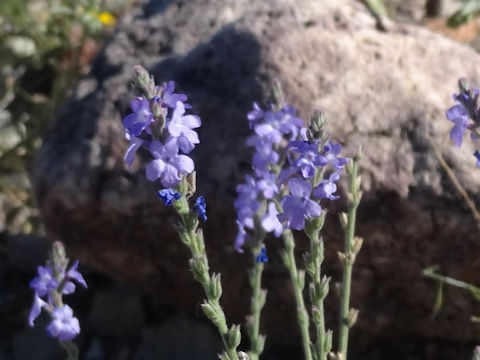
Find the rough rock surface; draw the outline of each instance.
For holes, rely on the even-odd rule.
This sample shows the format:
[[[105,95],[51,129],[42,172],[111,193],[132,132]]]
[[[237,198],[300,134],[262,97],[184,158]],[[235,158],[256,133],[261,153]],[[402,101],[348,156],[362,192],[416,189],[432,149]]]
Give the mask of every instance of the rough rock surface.
[[[365,196],[359,211],[358,233],[366,239],[354,272],[353,305],[362,311],[351,341],[366,345],[397,338],[419,338],[471,341],[475,334],[468,319],[474,308],[467,295],[448,288],[445,309],[432,321],[431,308],[435,295],[435,284],[421,276],[422,269],[433,264],[442,264],[444,273],[473,281],[479,246],[474,220],[437,161],[425,135],[432,135],[468,192],[476,195],[480,186],[480,178],[469,175],[475,172],[472,145],[468,142],[459,150],[447,140],[451,124],[444,117],[444,110],[453,103],[449,95],[455,90],[457,77],[463,76],[480,85],[480,57],[472,50],[421,28],[388,23],[386,31],[378,31],[375,19],[357,1],[287,1],[206,0],[200,1],[156,1],[124,18],[95,61],[91,75],[82,82],[53,122],[36,161],[34,183],[38,203],[51,239],[63,239],[75,255],[98,270],[122,278],[141,289],[161,297],[166,304],[193,310],[201,300],[200,288],[194,284],[186,266],[188,254],[175,236],[173,211],[161,205],[154,192],[159,186],[145,181],[142,162],[135,163],[135,174],[128,173],[121,159],[127,147],[120,120],[127,112],[132,93],[128,87],[133,65],[142,64],[155,74],[157,81],[173,79],[203,120],[200,136],[202,143],[194,152],[198,174],[199,192],[206,195],[210,217],[205,229],[212,270],[221,272],[225,285],[223,303],[232,320],[240,323],[246,313],[249,292],[245,272],[249,257],[234,253],[232,244],[235,233],[233,202],[235,187],[249,169],[250,150],[243,143],[249,131],[244,117],[254,100],[267,103],[271,78],[280,79],[288,99],[306,119],[315,107],[325,109],[333,136],[346,146],[345,154],[352,154],[361,143],[364,147],[363,175]],[[292,294],[277,252],[281,243],[273,239],[267,244],[271,258],[264,283],[269,289],[264,325],[270,336],[270,344],[281,341],[295,343],[299,339],[292,335]],[[335,253],[343,245],[336,216],[330,216],[325,236],[327,243],[327,271],[337,280],[341,277]],[[337,299],[330,295],[330,327],[336,327]],[[306,244],[299,240],[299,254]],[[345,205],[339,202],[332,213]]]

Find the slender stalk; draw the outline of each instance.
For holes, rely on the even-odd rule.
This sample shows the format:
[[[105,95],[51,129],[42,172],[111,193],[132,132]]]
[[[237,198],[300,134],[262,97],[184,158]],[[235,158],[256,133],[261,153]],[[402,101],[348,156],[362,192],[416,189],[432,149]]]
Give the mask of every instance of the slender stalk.
[[[478,224],[480,225],[480,214],[475,205],[475,204],[466,191],[452,170],[443,157],[438,147],[435,143],[431,136],[427,134],[427,137],[430,143],[434,150],[436,156],[440,164],[443,168],[449,177],[456,189],[463,198],[473,215]]]
[[[177,225],[177,230],[181,239],[191,252],[190,266],[195,279],[203,286],[206,297],[206,299],[201,306],[208,318],[212,321],[219,331],[226,352],[221,357],[221,359],[228,360],[239,360],[236,349],[240,342],[241,338],[239,326],[234,325],[228,329],[224,312],[220,305],[219,301],[222,291],[220,276],[219,274],[214,274],[210,276],[207,256],[202,232],[198,227],[198,223],[197,216],[189,207],[186,196],[182,195],[181,198],[174,202],[174,207],[181,219],[181,224]],[[182,183],[179,189],[182,194],[186,194],[186,185]]]
[[[320,360],[326,360],[329,351],[331,347],[331,338],[327,339],[327,335],[325,326],[324,305],[324,300],[328,293],[329,282],[329,278],[325,277],[322,281],[321,272],[321,267],[324,257],[324,245],[323,240],[319,239],[319,232],[323,224],[324,217],[322,217],[321,225],[311,232],[306,231],[310,238],[311,252],[305,256],[307,271],[311,279],[309,287],[309,292],[312,305],[312,321],[315,327],[316,335],[316,341],[312,349],[315,354],[314,358]]]
[[[253,261],[253,268],[250,273],[250,284],[252,288],[251,309],[251,314],[247,320],[247,332],[251,343],[250,347],[251,349],[248,353],[250,360],[258,360],[263,351],[265,340],[265,336],[260,334],[260,314],[266,300],[266,291],[261,288],[261,280],[264,267],[264,263],[255,261],[263,246],[263,236],[260,236],[251,248]]]
[[[305,360],[312,360],[311,344],[309,330],[309,316],[305,306],[303,295],[303,291],[305,279],[305,272],[297,269],[294,253],[294,249],[295,247],[293,235],[291,231],[286,228],[283,233],[283,237],[285,246],[285,250],[283,253],[283,260],[285,265],[289,271],[293,286],[297,310],[297,318],[301,333],[303,349],[305,356]]]
[[[349,329],[354,325],[358,311],[350,308],[350,298],[352,274],[353,265],[357,254],[361,247],[362,239],[354,237],[355,233],[356,213],[361,198],[360,183],[360,179],[358,176],[358,165],[361,155],[361,149],[358,154],[354,156],[351,163],[347,165],[346,169],[349,179],[349,191],[348,195],[349,201],[349,210],[346,224],[343,224],[346,231],[345,238],[345,254],[340,253],[339,255],[343,265],[343,276],[341,298],[340,317],[339,340],[339,351],[342,360],[347,360],[348,351],[348,345]]]

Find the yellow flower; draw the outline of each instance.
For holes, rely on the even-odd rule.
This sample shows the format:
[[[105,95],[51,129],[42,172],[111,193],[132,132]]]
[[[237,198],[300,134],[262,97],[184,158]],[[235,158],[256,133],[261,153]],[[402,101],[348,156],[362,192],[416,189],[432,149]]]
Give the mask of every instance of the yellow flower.
[[[106,26],[111,26],[115,25],[117,20],[115,16],[112,13],[108,12],[102,12],[98,14],[98,18],[101,23]]]

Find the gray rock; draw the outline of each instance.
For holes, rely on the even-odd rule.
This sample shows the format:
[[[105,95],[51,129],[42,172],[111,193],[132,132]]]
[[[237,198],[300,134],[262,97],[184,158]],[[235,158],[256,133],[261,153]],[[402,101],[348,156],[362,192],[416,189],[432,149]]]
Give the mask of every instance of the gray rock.
[[[468,140],[460,150],[447,141],[451,124],[443,116],[460,75],[480,85],[480,57],[473,50],[418,27],[387,23],[387,33],[377,30],[375,19],[357,1],[287,1],[205,0],[164,2],[151,13],[134,10],[119,25],[95,61],[90,76],[81,83],[53,121],[36,160],[34,182],[36,197],[50,237],[64,240],[75,257],[105,273],[119,277],[181,309],[194,309],[203,295],[187,269],[188,253],[177,239],[172,225],[176,220],[172,210],[160,204],[154,192],[160,187],[144,178],[144,161],[134,163],[135,174],[128,173],[122,159],[126,147],[121,122],[133,95],[127,86],[135,64],[142,64],[153,72],[158,82],[173,79],[203,120],[200,136],[202,142],[194,152],[200,193],[206,196],[210,218],[204,229],[212,270],[221,272],[225,284],[223,304],[232,321],[242,322],[247,311],[249,291],[245,271],[249,258],[233,252],[235,186],[249,170],[251,152],[243,142],[249,134],[245,118],[253,100],[267,104],[271,79],[280,79],[289,102],[296,105],[305,120],[315,107],[325,109],[333,137],[345,145],[348,156],[363,144],[366,153],[362,166],[365,195],[359,211],[358,233],[366,238],[355,269],[352,305],[361,310],[359,321],[352,334],[354,343],[367,345],[383,339],[415,336],[466,341],[476,337],[468,318],[472,311],[471,302],[450,288],[445,299],[447,305],[435,320],[430,317],[435,294],[435,285],[421,276],[422,269],[438,262],[446,274],[474,281],[478,236],[474,220],[437,161],[425,135],[434,136],[450,165],[471,195],[478,193],[480,177],[471,176],[474,169],[473,146]],[[297,343],[291,289],[277,252],[281,245],[274,239],[268,243],[271,259],[264,278],[269,294],[263,322],[271,343]],[[342,235],[335,216],[330,216],[324,236],[327,242],[327,270],[337,281],[341,278],[335,252],[342,247]],[[337,298],[329,297],[328,320],[331,328],[336,326]],[[307,246],[303,238],[298,241],[298,255]],[[332,215],[346,205],[339,201],[331,211]]]

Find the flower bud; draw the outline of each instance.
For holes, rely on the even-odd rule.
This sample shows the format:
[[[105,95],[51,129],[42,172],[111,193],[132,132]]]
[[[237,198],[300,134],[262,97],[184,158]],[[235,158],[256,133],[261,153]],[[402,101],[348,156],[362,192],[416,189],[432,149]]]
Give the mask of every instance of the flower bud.
[[[228,344],[230,348],[236,349],[240,343],[241,340],[240,325],[236,325],[234,324],[228,331],[226,335],[226,339]]]

